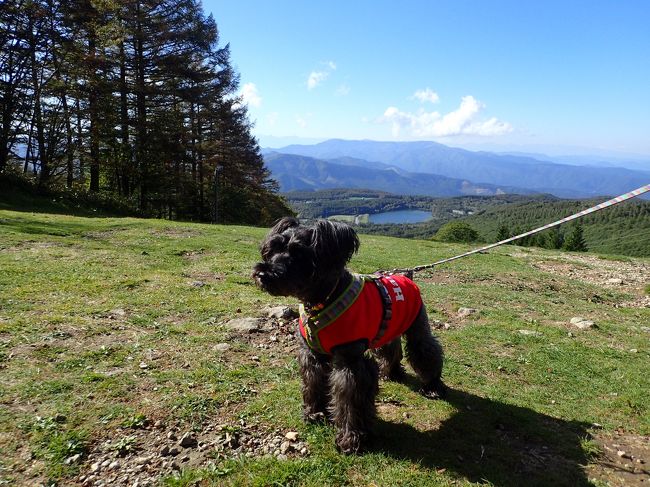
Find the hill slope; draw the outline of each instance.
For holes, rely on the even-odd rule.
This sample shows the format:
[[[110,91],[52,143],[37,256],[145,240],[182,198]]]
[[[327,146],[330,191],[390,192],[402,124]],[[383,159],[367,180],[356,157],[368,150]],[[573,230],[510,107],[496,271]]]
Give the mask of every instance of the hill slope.
[[[633,200],[584,217],[579,220],[584,229],[585,238],[588,248],[596,252],[636,256],[650,256],[650,201]],[[499,225],[506,225],[513,235],[527,231],[562,218],[600,203],[603,199],[568,201],[564,200],[550,201],[530,201],[490,207],[464,219],[480,232],[487,241],[495,241]],[[561,226],[561,231],[565,233],[570,232],[570,224]]]
[[[588,485],[588,480],[637,479],[617,450],[650,463],[647,380],[650,374],[645,323],[650,322],[644,283],[650,268],[650,259],[613,260],[510,247],[474,256],[417,276],[423,299],[446,354],[443,376],[451,391],[445,401],[432,401],[420,395],[411,369],[406,385],[381,381],[375,435],[369,454],[347,457],[335,451],[331,425],[303,425],[295,346],[295,322],[269,318],[262,310],[266,304],[296,304],[290,299],[269,297],[256,289],[249,276],[265,229],[123,218],[89,218],[0,210],[0,452],[0,483],[11,485],[151,484],[186,485],[435,485]],[[460,253],[466,247],[361,235],[362,247],[349,266],[363,273],[396,266],[410,266]],[[231,319],[258,316],[256,332],[238,331]],[[595,321],[596,327],[581,331],[568,323],[576,315]],[[476,309],[469,317],[458,313],[460,306]],[[623,284],[610,284],[609,279],[621,277]]]

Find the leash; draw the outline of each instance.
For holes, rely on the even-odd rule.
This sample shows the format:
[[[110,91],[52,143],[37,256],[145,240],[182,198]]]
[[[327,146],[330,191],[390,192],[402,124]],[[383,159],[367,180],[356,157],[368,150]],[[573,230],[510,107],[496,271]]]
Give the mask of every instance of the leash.
[[[587,209],[530,231],[517,235],[501,241],[448,258],[440,260],[431,264],[421,265],[411,268],[398,268],[387,272],[387,274],[404,274],[411,278],[414,272],[418,272],[422,270],[427,269],[471,255],[482,252],[507,243],[512,242],[521,238],[535,234],[545,230],[587,215],[615,205],[650,191],[650,183],[641,187],[629,192],[611,199]]]

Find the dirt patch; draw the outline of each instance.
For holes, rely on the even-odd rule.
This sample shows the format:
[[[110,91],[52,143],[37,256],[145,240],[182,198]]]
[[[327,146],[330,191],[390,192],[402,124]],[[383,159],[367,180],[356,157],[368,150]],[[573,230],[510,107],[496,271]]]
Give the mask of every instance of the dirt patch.
[[[650,296],[645,295],[645,288],[650,282],[650,264],[639,261],[614,261],[601,259],[595,256],[583,255],[572,255],[568,257],[561,257],[556,259],[538,260],[532,263],[534,267],[545,272],[597,286],[607,290],[631,294],[635,298],[622,302],[611,302],[615,307],[636,308],[645,308],[650,307]],[[603,298],[595,294],[589,301],[602,302]]]
[[[418,276],[418,280],[427,283],[437,285],[459,284],[469,282],[468,278],[462,274],[458,272],[452,272],[444,270],[436,270],[435,272],[431,272],[423,275],[422,277]]]
[[[259,425],[250,425],[241,420],[237,422],[223,422],[216,420],[204,424],[200,431],[189,430],[178,423],[167,424],[163,419],[145,424],[139,429],[121,428],[111,431],[102,441],[94,446],[81,465],[81,473],[76,479],[77,485],[89,486],[102,485],[158,485],[161,477],[178,474],[183,468],[217,468],[219,461],[227,458],[273,456],[279,459],[304,457],[310,454],[308,446],[295,431],[268,430]],[[70,461],[81,461],[81,457]]]
[[[173,238],[189,238],[201,236],[204,233],[197,230],[193,230],[185,228],[180,227],[178,228],[164,228],[151,230],[149,233],[155,236],[163,236]]]
[[[601,259],[595,256],[583,255],[571,255],[571,258],[560,258],[534,262],[533,266],[546,272],[555,274],[612,289],[636,293],[640,292],[650,281],[650,264],[639,261],[614,261]]]
[[[197,287],[202,287],[203,285],[215,283],[225,280],[225,275],[220,273],[207,272],[203,271],[199,271],[197,272],[186,272],[182,273],[182,277],[188,279],[188,284]]]
[[[95,231],[85,232],[83,235],[84,238],[95,240],[99,240],[108,239],[113,237],[119,232],[125,230],[120,228],[118,229],[112,229],[100,231]]]
[[[589,479],[594,479],[605,483],[610,486],[646,486],[650,484],[650,437],[633,435],[620,431],[610,433],[600,432],[593,437],[601,452],[597,460],[586,468]]]
[[[200,259],[205,253],[205,248],[198,248],[200,249],[186,250],[177,251],[176,255],[180,256],[189,261],[195,261]]]

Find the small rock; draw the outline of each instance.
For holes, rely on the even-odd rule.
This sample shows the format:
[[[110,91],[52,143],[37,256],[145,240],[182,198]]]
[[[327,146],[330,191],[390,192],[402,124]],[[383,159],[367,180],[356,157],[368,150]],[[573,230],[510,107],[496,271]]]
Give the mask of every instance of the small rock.
[[[137,465],[144,466],[150,464],[152,459],[148,456],[142,456],[140,457],[136,457],[135,460],[134,460]]]
[[[148,369],[148,367],[149,367],[147,363],[143,362],[142,361],[139,365],[140,369]]]
[[[297,441],[299,434],[298,432],[290,431],[285,434],[285,438],[288,440],[293,441]]]
[[[523,329],[518,330],[518,332],[523,335],[530,336],[542,336],[544,335],[540,332],[531,330]]]
[[[625,451],[619,450],[617,452],[617,456],[621,458],[625,458],[629,459],[631,458],[629,454],[628,455]]]
[[[187,432],[181,438],[179,442],[179,445],[185,448],[193,448],[197,446],[198,442],[194,434]]]
[[[96,463],[91,464],[90,470],[92,473],[96,473],[100,471],[100,463],[98,462],[94,462]]]
[[[288,456],[284,454],[280,453],[281,454],[276,455],[276,458],[283,461],[288,459]]]
[[[230,349],[230,344],[226,343],[220,343],[213,346],[213,350],[217,352],[224,352]]]
[[[634,349],[630,349],[629,352],[632,353],[637,353],[638,351],[639,350],[632,348]]]
[[[609,284],[616,285],[621,285],[623,284],[623,280],[619,278],[610,278],[612,279],[608,279],[607,283]]]
[[[177,440],[177,436],[176,435],[173,431],[169,431],[167,434],[167,438],[170,440],[174,441]]]
[[[81,459],[82,455],[80,454],[76,454],[72,456],[65,459],[64,464],[69,465],[78,464]]]
[[[157,429],[162,429],[164,428],[164,424],[162,420],[158,420],[154,423],[153,427]]]
[[[263,319],[249,317],[247,318],[242,318],[234,319],[229,321],[225,324],[228,329],[234,332],[241,333],[252,333],[260,331],[263,323]]]
[[[280,450],[281,454],[286,454],[292,447],[290,442],[288,441],[284,441],[280,446]]]
[[[260,360],[259,356],[252,356],[251,359],[252,360],[256,362],[259,362]]]
[[[650,327],[645,326],[641,326],[640,329],[642,331],[650,333]]]
[[[101,463],[101,467],[104,468],[108,467],[110,465],[111,461],[109,460],[105,460]]]
[[[118,461],[114,461],[108,465],[109,470],[113,470],[118,468],[120,464],[119,463]]]
[[[206,283],[202,281],[193,281],[191,284],[192,287],[202,287],[206,285]]]
[[[277,306],[275,307],[271,307],[266,310],[266,314],[268,318],[283,319],[287,319],[287,320],[295,318],[299,315],[293,308],[286,306]]]
[[[571,318],[570,323],[571,324],[577,328],[582,329],[588,329],[593,328],[595,327],[595,323],[591,320],[587,320],[581,317],[575,317]]]
[[[58,423],[62,423],[66,422],[67,418],[64,414],[60,413],[58,413],[54,415],[53,420]]]
[[[472,308],[460,307],[457,312],[457,316],[460,318],[464,318],[469,316],[478,312],[478,310],[473,308]]]

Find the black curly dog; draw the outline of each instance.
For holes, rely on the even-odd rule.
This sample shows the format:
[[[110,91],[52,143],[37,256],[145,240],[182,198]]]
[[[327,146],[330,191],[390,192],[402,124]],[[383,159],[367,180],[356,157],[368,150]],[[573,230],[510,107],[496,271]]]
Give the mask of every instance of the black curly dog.
[[[378,376],[393,380],[402,380],[405,374],[401,364],[402,352],[400,337],[373,351],[380,365],[366,353],[370,345],[367,339],[339,345],[331,349],[331,354],[325,354],[311,349],[300,335],[299,361],[302,383],[304,419],[309,423],[329,418],[337,428],[336,446],[344,453],[359,453],[376,416],[375,399],[378,389]],[[253,277],[260,288],[274,296],[293,296],[299,299],[307,309],[325,307],[347,289],[353,278],[345,266],[359,247],[359,240],[354,230],[346,224],[321,219],[313,225],[302,225],[296,218],[283,218],[271,229],[261,246],[262,261],[254,266]],[[424,384],[421,392],[435,399],[444,395],[445,387],[441,379],[443,360],[442,348],[432,335],[424,305],[422,305],[418,315],[405,332],[407,359]]]

